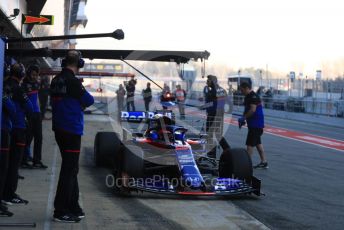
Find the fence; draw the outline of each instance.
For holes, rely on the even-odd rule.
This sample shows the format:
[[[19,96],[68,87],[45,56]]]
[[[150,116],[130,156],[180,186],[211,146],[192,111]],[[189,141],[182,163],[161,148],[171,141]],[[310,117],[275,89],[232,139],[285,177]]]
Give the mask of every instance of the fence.
[[[291,112],[314,114],[339,117],[344,117],[344,105],[343,92],[337,93],[341,91],[341,83],[334,85],[334,82],[330,81],[323,81],[307,80],[303,79],[294,81],[289,87],[289,91],[284,91],[286,82],[279,79],[272,79],[268,82],[262,81],[261,84],[266,84],[276,89],[271,91],[271,94],[263,93],[261,95],[264,108],[268,109]],[[123,82],[123,79],[104,78],[102,81],[98,80],[90,80],[90,84],[92,88],[107,87],[108,89],[101,93],[100,98],[102,102],[103,95],[104,96],[114,97],[119,84]],[[204,97],[202,92],[205,85],[205,78],[202,82],[196,81],[192,86],[192,90],[188,92],[188,98],[197,100]],[[228,96],[230,101],[228,110],[236,110],[243,105],[243,96],[239,94],[237,95]],[[219,84],[228,91],[228,85],[224,80],[220,80]],[[154,96],[160,94],[160,89],[152,87]],[[139,94],[144,86],[146,82],[145,80],[140,87],[138,84],[137,90]],[[297,88],[304,88],[305,90],[302,94]],[[328,87],[328,91],[324,93],[324,88],[326,91],[326,84]],[[175,84],[178,84],[182,82],[176,81]]]
[[[264,108],[269,109],[289,112],[304,113],[319,115],[322,115],[338,117],[344,117],[344,100],[328,100],[312,98],[299,98],[284,96],[278,96],[274,97],[270,96],[261,96],[262,102]],[[241,110],[244,102],[244,96],[240,95],[229,95],[228,98],[228,111],[236,111]],[[203,97],[203,93],[198,91],[193,91],[189,93],[189,99],[197,100]]]
[[[331,116],[339,117],[343,117],[344,105],[344,100],[333,101],[335,100],[321,100],[313,98],[295,98],[291,97],[285,98],[276,98],[262,97],[263,104],[265,108],[270,109],[291,112],[306,113],[313,114]]]

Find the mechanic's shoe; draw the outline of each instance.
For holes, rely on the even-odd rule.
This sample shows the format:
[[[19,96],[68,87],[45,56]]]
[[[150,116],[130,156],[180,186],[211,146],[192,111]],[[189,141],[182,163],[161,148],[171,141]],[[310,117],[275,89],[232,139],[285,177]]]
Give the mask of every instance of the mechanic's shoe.
[[[46,169],[49,167],[45,165],[41,162],[37,162],[39,163],[35,163],[31,166],[35,169]]]
[[[0,206],[0,210],[6,210],[7,212],[8,208],[4,202],[2,201],[1,200]]]
[[[54,215],[54,221],[58,222],[71,223],[76,223],[80,222],[81,219],[80,218],[75,216],[72,214],[67,214],[63,215],[58,215],[60,216]]]
[[[268,167],[268,163],[266,162],[261,162],[255,166],[254,167],[255,169],[259,169],[259,168],[263,169],[267,169]]]
[[[7,210],[9,209],[5,206],[6,205],[0,204],[0,217],[9,217],[13,216],[13,213]]]
[[[5,200],[1,200],[1,204],[0,205],[5,206],[3,207],[7,207],[7,205],[12,205],[12,203],[10,203],[10,202]],[[9,203],[11,204],[8,204]]]
[[[26,169],[31,169],[34,167],[26,161],[21,164],[21,168]]]
[[[13,205],[13,202],[12,204],[11,199],[4,199],[3,201],[2,199],[2,204],[7,205]]]
[[[19,197],[15,197],[17,198],[12,198],[9,202],[12,204],[23,204],[27,205],[29,202],[26,200]]]
[[[33,158],[30,156],[28,156],[27,159],[28,162],[33,162]]]
[[[0,208],[0,217],[10,217],[14,215],[13,213],[7,210],[1,210]]]
[[[19,195],[15,194],[15,195],[12,199],[6,200],[4,200],[7,205],[20,204],[24,204],[26,205],[30,202],[26,200],[21,198]]]
[[[85,217],[85,213],[83,211],[79,211],[77,212],[73,212],[73,214],[74,216],[79,218],[82,219]]]

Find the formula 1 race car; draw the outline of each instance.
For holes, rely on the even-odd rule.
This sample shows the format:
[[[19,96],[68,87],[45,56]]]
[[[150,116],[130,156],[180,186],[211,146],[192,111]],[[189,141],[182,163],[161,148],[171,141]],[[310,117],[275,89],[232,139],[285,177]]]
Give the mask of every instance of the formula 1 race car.
[[[121,139],[119,134],[114,132],[98,132],[95,138],[94,148],[96,165],[100,167],[110,167],[113,171],[114,187],[117,192],[135,190],[174,195],[191,195],[206,196],[217,195],[224,196],[231,195],[250,194],[261,195],[260,188],[261,182],[253,174],[251,158],[245,149],[231,149],[224,137],[220,142],[223,150],[219,160],[207,157],[205,150],[206,142],[206,137],[201,134],[197,137],[188,137],[187,129],[175,124],[173,113],[169,111],[158,111],[156,112],[122,112],[121,120],[131,124],[135,122],[139,126],[146,126],[142,129],[134,131],[128,127],[123,127],[123,138]]]

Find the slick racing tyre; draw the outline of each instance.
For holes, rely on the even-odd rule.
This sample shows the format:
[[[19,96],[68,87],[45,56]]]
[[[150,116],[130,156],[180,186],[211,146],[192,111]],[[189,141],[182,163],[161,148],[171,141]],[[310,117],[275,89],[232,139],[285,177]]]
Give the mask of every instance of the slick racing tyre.
[[[244,180],[248,183],[250,183],[253,174],[252,163],[251,159],[248,153],[245,149],[237,148],[233,148],[235,149],[228,149],[224,151],[220,157],[219,168],[219,177],[224,178],[233,178],[237,179]]]
[[[113,132],[98,132],[96,135],[94,145],[94,158],[96,166],[101,167],[113,167],[114,165],[115,158],[116,154],[119,154],[121,146],[121,142],[117,133]]]
[[[139,147],[134,145],[127,144],[123,147],[125,147],[123,158],[123,170],[131,177],[138,178],[142,178],[144,174],[144,154],[143,150]]]

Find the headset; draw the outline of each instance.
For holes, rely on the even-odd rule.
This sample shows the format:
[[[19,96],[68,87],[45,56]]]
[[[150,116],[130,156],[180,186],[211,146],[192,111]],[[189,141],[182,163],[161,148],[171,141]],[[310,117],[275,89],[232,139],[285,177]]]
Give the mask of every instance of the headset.
[[[14,76],[19,78],[20,79],[24,78],[26,73],[25,70],[25,68],[23,64],[21,63],[17,63],[13,65],[12,65],[10,69],[10,76]]]
[[[64,68],[67,66],[67,63],[71,57],[69,54],[70,53],[74,51],[77,52],[78,56],[78,62],[77,67],[79,68],[83,68],[85,63],[84,59],[83,59],[80,51],[76,50],[69,50],[67,53],[66,57],[62,59],[61,63],[61,67]]]
[[[31,65],[27,68],[26,72],[27,76],[31,77],[31,73],[34,71],[38,73],[40,72],[40,67],[37,65]]]

